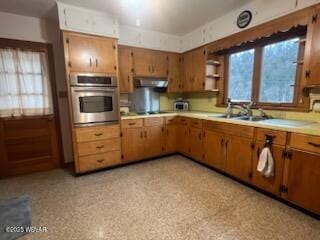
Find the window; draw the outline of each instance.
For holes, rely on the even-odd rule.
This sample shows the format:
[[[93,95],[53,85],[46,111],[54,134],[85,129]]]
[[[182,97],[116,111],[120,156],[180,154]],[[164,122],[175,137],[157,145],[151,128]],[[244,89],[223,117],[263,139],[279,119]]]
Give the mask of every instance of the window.
[[[47,62],[46,53],[42,52],[24,51],[17,49],[0,49],[0,117],[16,116],[47,115],[53,113],[53,108]]]
[[[252,82],[254,70],[254,48],[249,50],[243,51],[236,53],[230,55],[229,62],[229,77],[228,94],[228,98],[232,99],[232,101],[236,101],[245,102],[251,101],[252,89]]]
[[[303,52],[303,44],[301,44],[300,37],[293,36],[278,38],[278,40],[273,39],[269,40],[264,39],[258,43],[252,42],[250,50],[243,50],[237,51],[233,49],[231,54],[228,55],[228,80],[226,89],[228,98],[236,102],[248,102],[252,101],[256,106],[272,106],[289,107],[296,106],[298,98],[296,88],[299,84],[297,80],[301,71],[302,64],[299,64],[299,58]]]
[[[294,38],[289,40],[267,45],[263,48],[262,62],[261,81],[259,98],[259,102],[274,103],[292,103],[294,99],[294,87],[296,79],[297,65],[298,53],[299,47],[298,38]]]

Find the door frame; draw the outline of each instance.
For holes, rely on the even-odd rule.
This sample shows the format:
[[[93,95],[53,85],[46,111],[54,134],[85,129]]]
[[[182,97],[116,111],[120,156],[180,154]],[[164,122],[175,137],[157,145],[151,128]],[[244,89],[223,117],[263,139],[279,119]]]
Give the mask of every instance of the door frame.
[[[29,41],[3,38],[0,38],[0,48],[9,48],[27,50],[45,52],[47,56],[50,82],[53,107],[53,114],[55,121],[57,141],[58,147],[57,145],[58,150],[59,166],[60,168],[65,166],[64,160],[62,140],[61,129],[59,110],[58,100],[57,95],[56,81],[55,72],[55,68],[53,51],[53,47],[51,43],[45,43]],[[15,117],[15,120],[19,118],[23,120],[25,118],[29,119],[33,116],[29,116],[27,117]],[[6,118],[1,119],[11,119],[11,117]],[[40,116],[34,116],[38,118]]]

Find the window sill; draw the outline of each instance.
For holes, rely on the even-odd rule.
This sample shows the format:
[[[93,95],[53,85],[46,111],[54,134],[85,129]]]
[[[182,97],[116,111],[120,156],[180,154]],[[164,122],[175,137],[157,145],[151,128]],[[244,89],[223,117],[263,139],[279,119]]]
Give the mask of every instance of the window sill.
[[[257,109],[262,108],[264,110],[273,110],[277,111],[278,110],[294,112],[306,112],[306,113],[310,111],[309,108],[302,107],[290,106],[281,106],[263,105],[260,105],[252,107],[252,109]],[[216,104],[216,107],[222,107],[227,108],[227,104]]]

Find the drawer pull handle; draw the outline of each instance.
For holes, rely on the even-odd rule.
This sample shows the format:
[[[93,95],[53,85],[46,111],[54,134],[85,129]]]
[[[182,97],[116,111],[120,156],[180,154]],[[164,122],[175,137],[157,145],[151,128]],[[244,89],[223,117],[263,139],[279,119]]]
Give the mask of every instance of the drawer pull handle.
[[[100,149],[104,148],[104,145],[100,145],[102,146],[96,146],[96,149]]]
[[[320,148],[320,144],[315,143],[311,142],[308,142],[308,144],[314,147],[316,147]]]
[[[137,124],[134,122],[130,122],[129,125],[132,125],[130,126]]]
[[[94,135],[98,137],[98,136],[102,136],[104,134],[102,133],[95,133]]]
[[[100,163],[104,162],[104,159],[100,159],[98,160],[96,161]]]

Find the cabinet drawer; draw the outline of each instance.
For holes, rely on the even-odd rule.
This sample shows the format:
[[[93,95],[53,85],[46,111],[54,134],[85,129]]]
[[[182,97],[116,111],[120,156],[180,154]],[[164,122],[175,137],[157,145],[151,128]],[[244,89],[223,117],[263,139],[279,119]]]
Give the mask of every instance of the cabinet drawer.
[[[171,125],[179,123],[178,122],[178,117],[166,117],[165,119],[166,125]]]
[[[120,164],[121,162],[121,152],[119,151],[114,151],[106,153],[93,155],[92,155],[81,157],[79,157],[78,162],[79,168],[79,172],[84,172],[94,170],[111,166]]]
[[[120,132],[119,125],[108,125],[104,126],[90,127],[79,128],[75,128],[76,137],[76,141],[79,142],[83,142],[99,140],[104,139],[118,138],[120,136]]]
[[[121,123],[121,127],[124,128],[135,128],[142,127],[143,125],[143,119],[128,119],[126,120],[122,120]]]
[[[292,133],[290,141],[290,146],[293,148],[299,149],[307,151],[316,153],[320,153],[320,137],[313,136],[309,135],[298,134]]]
[[[184,117],[179,117],[177,120],[178,124],[183,125],[188,125],[189,123],[189,119]]]
[[[202,128],[202,120],[200,119],[195,119],[193,118],[189,120],[189,123],[191,127],[200,128]]]
[[[247,126],[235,124],[226,123],[211,121],[206,121],[205,123],[205,127],[208,131],[209,130],[220,132],[226,134],[243,137],[252,138],[253,138],[254,134],[254,127]]]
[[[144,126],[156,126],[163,125],[164,123],[164,118],[162,117],[152,117],[150,118],[145,118],[144,121]]]
[[[285,145],[286,144],[287,132],[273,130],[267,129],[257,128],[256,137],[256,139],[260,141],[264,141],[266,140],[266,136],[272,136],[273,142],[275,144],[281,145]]]
[[[116,139],[112,139],[97,141],[86,142],[80,143],[77,144],[78,148],[78,154],[79,156],[83,156],[95,154],[103,153],[111,151],[120,150],[120,144],[121,146],[120,139],[121,138],[114,138]]]

